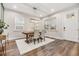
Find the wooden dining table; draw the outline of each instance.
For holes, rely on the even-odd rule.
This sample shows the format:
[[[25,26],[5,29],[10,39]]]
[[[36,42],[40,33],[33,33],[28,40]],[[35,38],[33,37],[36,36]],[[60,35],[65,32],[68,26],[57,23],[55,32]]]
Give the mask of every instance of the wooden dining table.
[[[31,37],[34,36],[34,32],[30,31],[31,32],[23,32],[21,33],[25,34],[26,38],[25,42],[28,43],[30,43],[29,40],[30,35]]]

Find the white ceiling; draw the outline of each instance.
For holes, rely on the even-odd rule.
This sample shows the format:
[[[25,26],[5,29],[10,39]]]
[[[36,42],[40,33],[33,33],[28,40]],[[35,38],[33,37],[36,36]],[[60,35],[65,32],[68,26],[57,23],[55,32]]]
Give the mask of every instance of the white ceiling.
[[[43,17],[54,12],[67,8],[73,6],[77,4],[74,3],[5,3],[3,4],[5,9],[8,9],[21,12],[21,13],[25,13],[25,14],[30,16],[31,17]],[[33,8],[33,7],[37,8],[35,11]]]

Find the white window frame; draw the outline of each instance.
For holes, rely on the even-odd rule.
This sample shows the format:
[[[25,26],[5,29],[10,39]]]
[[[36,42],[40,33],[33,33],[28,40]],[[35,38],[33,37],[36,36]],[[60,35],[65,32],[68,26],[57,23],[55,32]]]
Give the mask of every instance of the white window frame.
[[[17,16],[15,17],[15,31],[22,31],[24,29],[24,18],[22,16]],[[22,27],[21,29],[19,27]],[[18,27],[18,28],[17,28]]]

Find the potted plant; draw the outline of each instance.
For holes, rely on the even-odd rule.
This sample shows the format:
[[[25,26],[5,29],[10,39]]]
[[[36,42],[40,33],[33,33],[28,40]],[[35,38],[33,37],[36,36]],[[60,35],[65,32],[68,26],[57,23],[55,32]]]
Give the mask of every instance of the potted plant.
[[[4,22],[4,21],[0,19],[0,34],[2,34],[5,28],[6,29],[10,26]]]

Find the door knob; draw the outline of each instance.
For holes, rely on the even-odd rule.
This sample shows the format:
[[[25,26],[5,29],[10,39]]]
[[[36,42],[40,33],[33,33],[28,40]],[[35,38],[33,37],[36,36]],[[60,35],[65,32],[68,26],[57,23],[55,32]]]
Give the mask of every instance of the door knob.
[[[64,32],[66,28],[67,27],[64,27]]]

